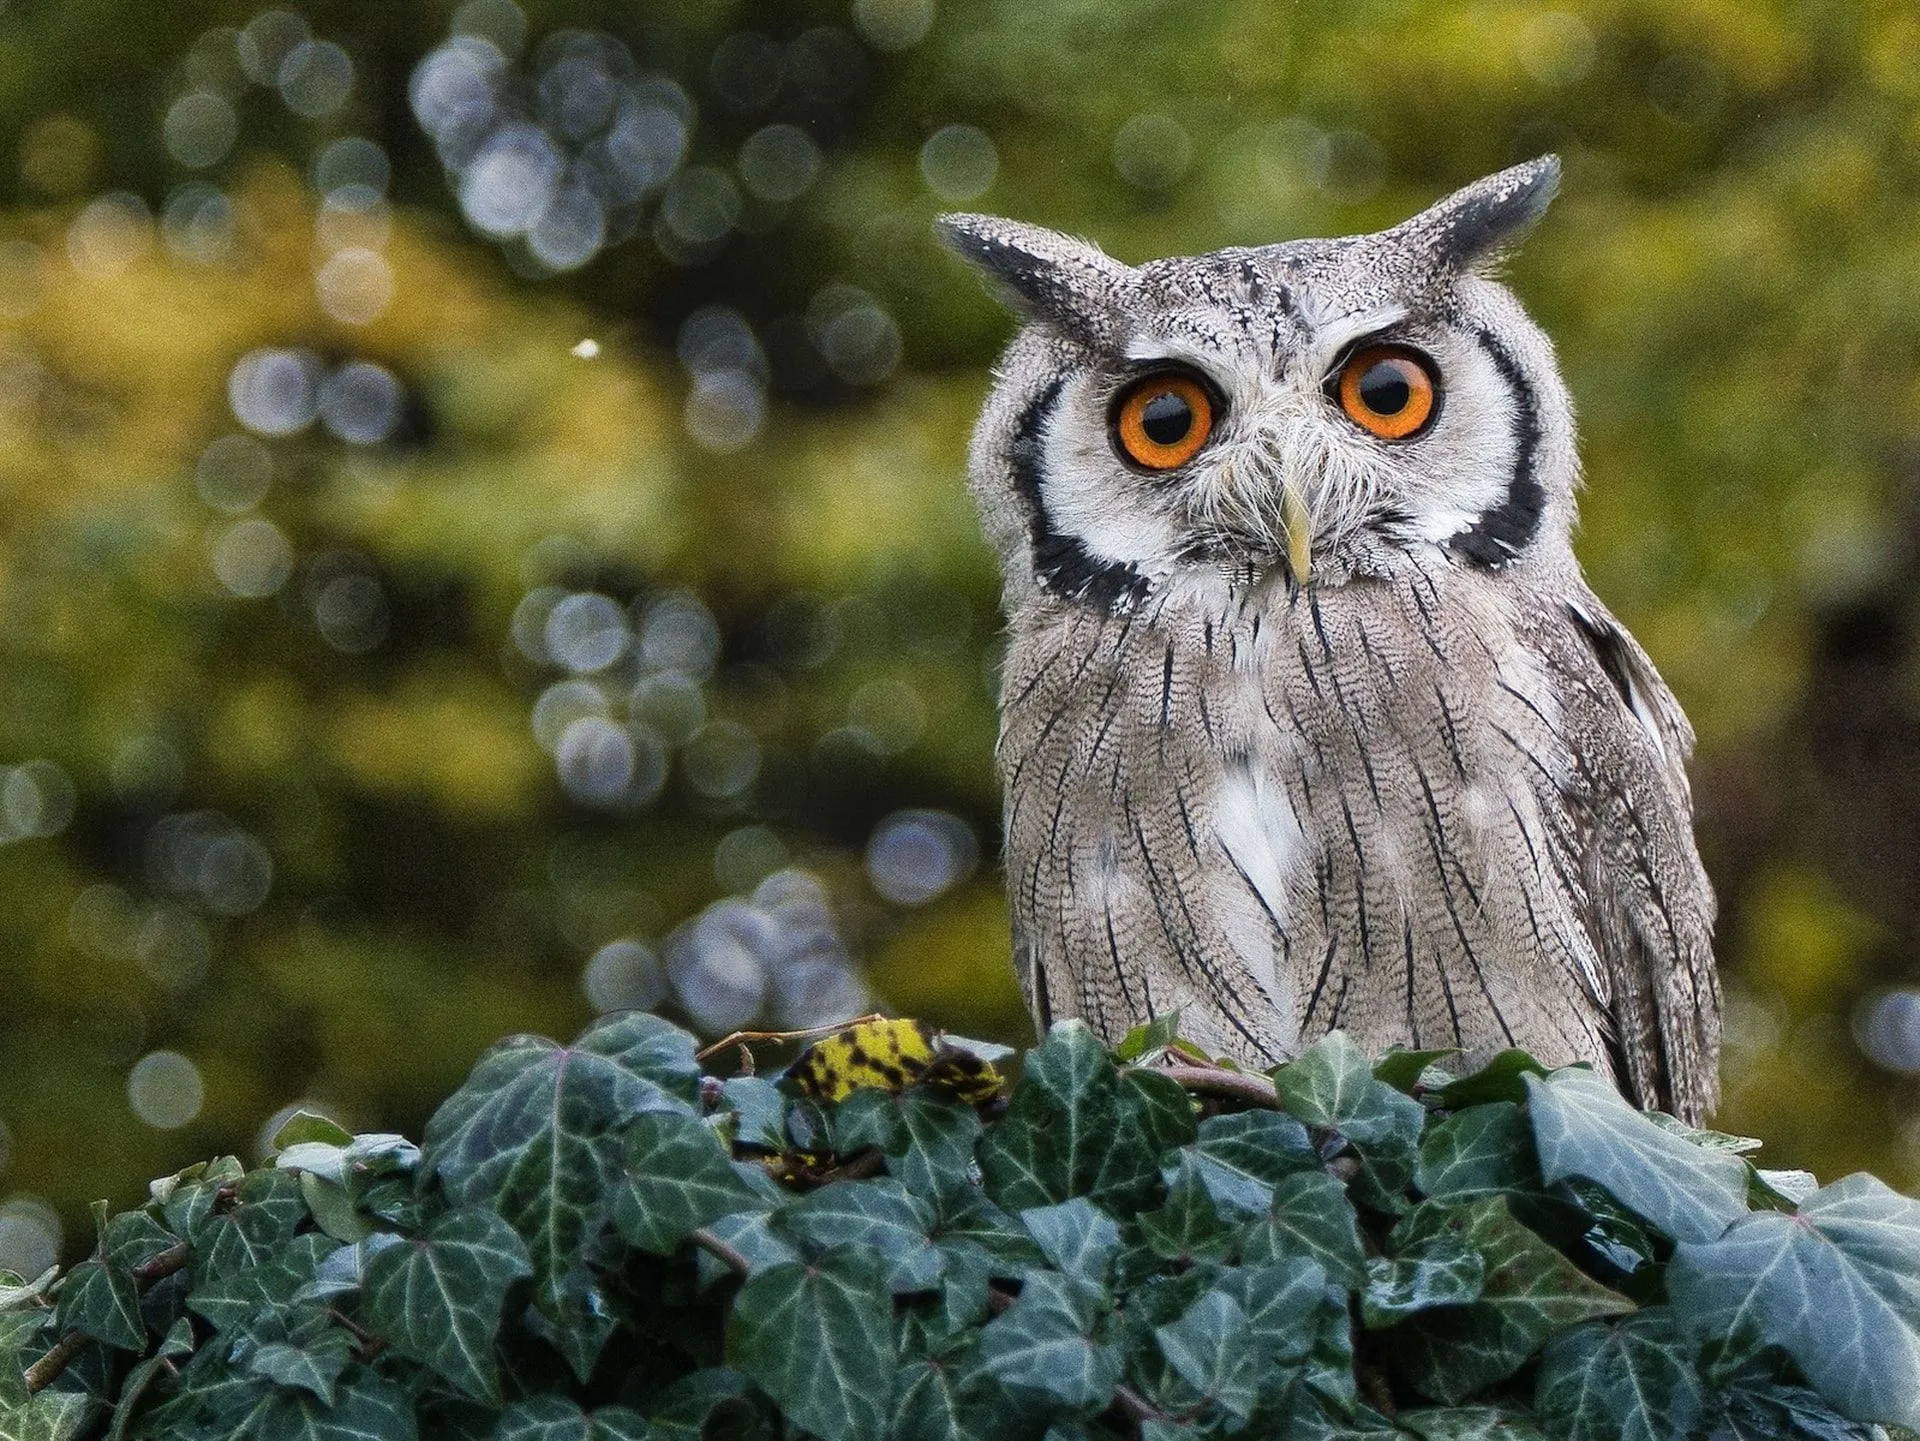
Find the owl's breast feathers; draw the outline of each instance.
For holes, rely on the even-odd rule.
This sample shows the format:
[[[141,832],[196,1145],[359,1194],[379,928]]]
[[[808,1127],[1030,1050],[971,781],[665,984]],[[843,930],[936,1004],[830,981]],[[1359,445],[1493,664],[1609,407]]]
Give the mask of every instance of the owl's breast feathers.
[[[1475,1056],[1518,1045],[1550,1064],[1592,1061],[1643,1103],[1698,1120],[1715,1100],[1719,1005],[1710,952],[1713,899],[1693,845],[1684,766],[1692,735],[1644,653],[1582,586],[1572,605],[1522,581],[1403,552],[1385,577],[1308,590],[1187,582],[1122,615],[1046,600],[1016,613],[1004,689],[1000,758],[1007,791],[1007,864],[1022,978],[1041,1019],[1080,1015],[1108,1038],[1177,1007],[1196,1042],[1253,1064],[1271,1064],[1336,1026],[1366,1046],[1460,1047]]]

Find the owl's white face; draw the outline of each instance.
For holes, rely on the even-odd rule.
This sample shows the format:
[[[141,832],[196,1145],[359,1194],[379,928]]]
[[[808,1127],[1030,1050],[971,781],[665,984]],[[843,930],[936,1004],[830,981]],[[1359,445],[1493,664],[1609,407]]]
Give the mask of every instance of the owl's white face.
[[[1435,547],[1492,570],[1520,561],[1541,541],[1566,543],[1574,478],[1570,407],[1545,338],[1507,292],[1476,269],[1543,209],[1558,169],[1550,160],[1490,177],[1388,233],[1329,241],[1305,241],[1125,267],[1077,241],[1012,223],[962,216],[946,223],[954,242],[1015,291],[1033,321],[1011,348],[976,443],[975,478],[1010,575],[1070,598],[1125,605],[1187,570],[1332,581],[1363,567],[1369,546]]]

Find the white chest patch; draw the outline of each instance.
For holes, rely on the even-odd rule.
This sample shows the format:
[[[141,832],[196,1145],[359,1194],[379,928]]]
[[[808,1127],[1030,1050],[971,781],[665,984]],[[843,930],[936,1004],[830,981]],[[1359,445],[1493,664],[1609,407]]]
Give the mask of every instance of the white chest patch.
[[[1299,820],[1284,791],[1257,760],[1229,763],[1222,775],[1214,809],[1213,830],[1232,867],[1217,890],[1224,927],[1234,946],[1268,994],[1277,1016],[1292,1016],[1294,978],[1285,972],[1280,936],[1288,927],[1288,876],[1306,858],[1307,845]],[[1289,1046],[1298,1040],[1297,1035],[1286,1038]]]

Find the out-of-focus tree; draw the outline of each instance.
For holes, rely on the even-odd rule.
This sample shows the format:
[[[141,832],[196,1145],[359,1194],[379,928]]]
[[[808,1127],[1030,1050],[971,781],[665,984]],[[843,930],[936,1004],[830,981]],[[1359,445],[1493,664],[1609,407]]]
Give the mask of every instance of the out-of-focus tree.
[[[1700,727],[1701,839],[1722,894],[1730,1011],[1726,1126],[1764,1135],[1782,1163],[1920,1179],[1920,864],[1913,461],[1920,424],[1920,24],[1897,6],[1614,3],[1237,7],[1124,0],[867,0],[759,5],[176,5],[20,0],[0,24],[0,495],[0,1264],[26,1265],[85,1204],[209,1149],[247,1146],[269,1114],[304,1098],[359,1126],[414,1127],[488,1040],[519,1027],[569,1033],[592,1006],[664,1004],[707,1030],[825,1020],[875,1001],[1009,1040],[1022,1034],[993,862],[995,581],[963,490],[964,439],[1007,320],[928,234],[938,210],[987,207],[1093,236],[1125,259],[1388,224],[1454,184],[1548,148],[1566,157],[1564,196],[1512,271],[1515,286],[1554,336],[1582,413],[1589,483],[1581,548],[1596,586],[1647,641]]]

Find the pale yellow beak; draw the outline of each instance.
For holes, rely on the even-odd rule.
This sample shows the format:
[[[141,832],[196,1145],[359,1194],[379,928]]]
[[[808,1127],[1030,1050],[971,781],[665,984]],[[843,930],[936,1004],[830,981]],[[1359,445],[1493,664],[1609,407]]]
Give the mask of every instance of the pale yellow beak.
[[[1295,585],[1305,585],[1310,578],[1312,528],[1304,494],[1297,482],[1290,478],[1282,485],[1281,514],[1287,541],[1287,555],[1290,572]]]

